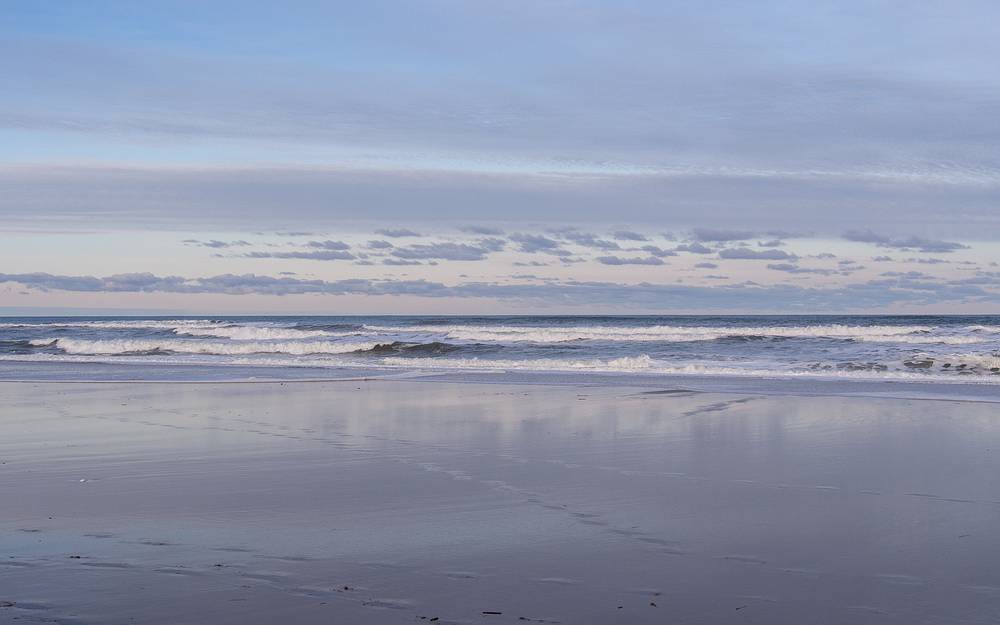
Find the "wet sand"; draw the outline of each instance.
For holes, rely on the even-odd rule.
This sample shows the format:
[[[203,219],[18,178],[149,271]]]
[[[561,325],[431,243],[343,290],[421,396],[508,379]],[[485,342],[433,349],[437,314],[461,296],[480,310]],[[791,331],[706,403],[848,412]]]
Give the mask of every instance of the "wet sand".
[[[387,381],[322,383],[192,384],[0,384],[0,623],[148,624],[395,623],[997,623],[1000,605],[1000,404],[979,402],[877,398],[662,392],[633,388]]]

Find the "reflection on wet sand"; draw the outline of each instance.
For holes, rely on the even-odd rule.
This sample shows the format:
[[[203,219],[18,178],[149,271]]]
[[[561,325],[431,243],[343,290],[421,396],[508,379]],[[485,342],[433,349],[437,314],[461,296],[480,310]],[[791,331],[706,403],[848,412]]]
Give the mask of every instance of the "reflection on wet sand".
[[[1000,608],[997,527],[1000,516],[1000,415],[994,403],[663,392],[643,388],[351,381],[336,383],[232,384],[0,384],[0,531],[0,621],[83,623],[127,622],[297,623],[524,622],[575,623],[984,622]]]

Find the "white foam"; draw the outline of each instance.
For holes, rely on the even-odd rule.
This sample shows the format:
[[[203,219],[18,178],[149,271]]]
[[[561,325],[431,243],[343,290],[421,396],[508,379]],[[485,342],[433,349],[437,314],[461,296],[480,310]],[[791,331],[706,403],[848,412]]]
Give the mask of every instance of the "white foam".
[[[916,354],[909,359],[912,361],[931,360],[934,367],[944,368],[943,365],[948,364],[950,369],[955,369],[961,366],[968,369],[987,370],[996,369],[1000,369],[1000,353],[953,353],[951,354]]]
[[[783,369],[692,364],[680,365],[669,365],[644,355],[608,360],[584,359],[489,360],[473,358],[462,359],[452,358],[438,359],[416,363],[411,359],[395,357],[385,358],[382,362],[389,366],[435,370],[558,372],[631,373],[674,375],[725,376],[774,379],[789,378],[888,380],[953,381],[1000,384],[1000,376],[985,375],[975,376],[943,376],[939,373],[928,373],[915,371],[891,370]]]
[[[242,365],[386,368],[399,370],[538,371],[758,377],[799,377],[999,383],[1000,377],[990,370],[1000,367],[1000,325],[871,324],[769,325],[767,320],[749,321],[757,325],[735,325],[719,319],[706,326],[665,324],[641,326],[640,322],[571,320],[572,326],[536,320],[523,327],[502,319],[473,324],[457,318],[453,323],[438,326],[386,325],[301,327],[294,320],[274,319],[212,321],[208,319],[73,321],[0,324],[4,327],[50,328],[55,331],[12,332],[13,336],[54,336],[29,342],[36,347],[55,346],[35,354],[5,353],[3,360],[61,359],[85,362],[195,363],[217,365]],[[353,353],[398,340],[412,344],[439,341],[461,345],[480,343],[507,349],[468,349],[421,359]],[[790,342],[711,345],[710,340],[750,338],[795,338]],[[684,349],[670,349],[670,343],[687,343],[707,341]],[[20,338],[10,352],[26,351]],[[487,358],[468,358],[464,354],[476,354]],[[967,349],[969,353],[947,353]],[[491,355],[507,357],[497,361]]]
[[[420,366],[464,369],[491,370],[515,369],[545,371],[570,371],[574,370],[593,371],[649,371],[654,369],[654,360],[646,355],[605,360],[597,359],[544,359],[522,360],[490,360],[474,358],[461,358],[436,359],[424,362],[418,362],[411,358],[391,357],[384,358],[382,362],[387,365],[413,367]]]
[[[672,365],[643,355],[613,359],[569,359],[491,360],[472,358],[417,359],[390,357],[378,361],[370,359],[361,360],[342,355],[305,354],[297,356],[261,353],[256,354],[226,355],[191,353],[165,354],[155,356],[91,354],[80,355],[39,353],[0,355],[0,361],[27,362],[66,362],[172,364],[240,366],[342,368],[347,367],[400,370],[413,372],[446,371],[591,373],[649,375],[668,375],[770,379],[807,379],[933,382],[947,384],[1000,384],[1000,375],[960,375],[953,369],[945,376],[939,367],[932,370],[890,370],[784,369],[761,366],[731,366],[694,364]],[[965,362],[971,367],[974,360],[981,366],[1000,363],[1000,356],[966,356]]]
[[[852,339],[861,342],[901,343],[904,344],[939,344],[954,345],[975,344],[992,341],[993,339],[982,337],[969,336],[917,335],[912,336],[902,335],[881,336],[877,335],[855,337]]]
[[[985,333],[1000,334],[1000,326],[973,325],[971,326],[967,326],[965,329],[972,332],[980,332]]]
[[[250,341],[261,340],[289,340],[344,336],[356,335],[358,332],[336,332],[320,330],[303,330],[292,328],[265,326],[212,326],[208,327],[182,327],[174,328],[173,332],[178,335],[228,338],[234,340]]]
[[[296,329],[272,323],[244,322],[222,322],[205,319],[176,319],[170,320],[60,321],[34,323],[2,323],[0,327],[44,328],[78,328],[120,330],[169,330],[180,336],[204,336],[246,341],[275,340],[294,340],[353,336],[388,339],[399,337],[433,337],[438,340],[473,343],[555,343],[585,340],[619,342],[685,342],[710,341],[728,338],[823,338],[875,343],[922,344],[972,344],[995,341],[1000,331],[1000,326],[867,325],[832,324],[796,326],[704,326],[658,325],[652,326],[616,325],[531,326],[460,324],[436,326],[394,326],[366,325],[360,330],[337,331]]]
[[[167,339],[157,340],[130,340],[126,339],[90,340],[59,338],[34,340],[30,344],[37,346],[53,345],[69,354],[111,355],[159,351],[168,351],[178,353],[228,355],[259,354],[263,353],[297,355],[320,354],[337,354],[372,349],[378,344],[373,342],[285,341],[274,341],[220,342],[200,340]]]
[[[55,321],[34,323],[30,322],[10,322],[0,323],[0,327],[9,328],[27,327],[36,328],[81,328],[104,329],[170,329],[189,326],[198,327],[202,326],[210,327],[217,322],[207,319],[179,319],[177,320],[125,320],[103,321],[88,320],[80,321]]]
[[[639,326],[504,326],[460,325],[422,327],[364,326],[369,330],[379,332],[408,333],[427,336],[441,336],[448,340],[489,343],[511,343],[515,342],[550,343],[584,340],[594,340],[624,342],[686,342],[718,340],[724,338],[823,338],[846,339],[868,342],[927,344],[971,344],[990,340],[990,338],[938,333],[935,326],[919,325],[900,326],[890,325],[857,326],[838,324],[809,326],[685,326],[663,325],[643,327]]]

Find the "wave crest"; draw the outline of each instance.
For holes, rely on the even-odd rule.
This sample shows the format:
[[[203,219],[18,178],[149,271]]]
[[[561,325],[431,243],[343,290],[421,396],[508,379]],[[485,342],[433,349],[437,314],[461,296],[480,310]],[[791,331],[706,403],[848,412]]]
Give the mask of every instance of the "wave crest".
[[[53,346],[68,354],[105,355],[155,353],[169,353],[221,355],[270,354],[305,355],[322,354],[343,354],[373,349],[378,344],[373,342],[345,342],[311,341],[293,342],[285,341],[263,342],[250,341],[246,342],[216,342],[201,340],[166,339],[162,340],[131,340],[125,339],[91,340],[60,338],[56,339],[41,339],[30,341],[33,346]]]
[[[267,340],[296,340],[327,337],[348,336],[358,334],[354,332],[334,332],[323,330],[304,330],[292,328],[257,326],[218,326],[214,327],[184,327],[174,328],[173,332],[177,335],[222,338],[244,341]]]
[[[983,342],[989,338],[937,333],[935,326],[919,325],[898,326],[894,325],[857,326],[838,324],[808,326],[677,326],[673,325],[641,326],[574,326],[562,327],[540,326],[512,326],[444,325],[421,329],[410,327],[369,325],[364,327],[369,331],[389,333],[419,333],[425,335],[441,335],[451,340],[498,343],[553,343],[586,340],[625,342],[690,342],[726,339],[809,338],[852,340],[866,342],[929,344],[969,344]]]

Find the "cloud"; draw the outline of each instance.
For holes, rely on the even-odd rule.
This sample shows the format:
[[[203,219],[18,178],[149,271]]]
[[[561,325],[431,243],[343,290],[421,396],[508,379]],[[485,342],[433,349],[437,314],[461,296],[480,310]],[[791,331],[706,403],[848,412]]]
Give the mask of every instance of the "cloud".
[[[473,245],[449,242],[442,242],[426,244],[417,244],[393,249],[389,254],[402,259],[437,259],[459,261],[479,261],[485,259],[489,253],[498,250],[493,240],[486,240],[487,244]]]
[[[687,252],[699,254],[706,254],[713,253],[715,250],[695,241],[694,243],[677,245],[674,249],[674,251],[681,252]]]
[[[881,247],[886,247],[904,250],[914,250],[922,252],[947,253],[962,249],[969,249],[966,245],[959,243],[913,236],[902,238],[894,238],[876,233],[869,229],[864,230],[849,230],[843,233],[843,238],[849,241],[871,243]]]
[[[975,176],[977,163],[993,152],[994,127],[976,123],[994,102],[989,61],[1000,53],[987,26],[999,16],[990,3],[977,3],[974,19],[943,19],[933,8],[912,12],[901,26],[898,8],[847,0],[842,13],[815,6],[791,13],[780,5],[744,6],[710,1],[707,10],[693,14],[668,3],[571,5],[537,2],[497,18],[482,7],[413,6],[403,18],[379,0],[358,11],[338,12],[320,3],[281,17],[248,3],[236,21],[221,8],[197,7],[184,17],[214,35],[208,47],[198,37],[167,37],[184,29],[183,18],[140,8],[127,16],[109,9],[100,33],[73,32],[74,20],[85,22],[80,13],[65,9],[3,41],[0,56],[23,60],[5,73],[12,91],[27,94],[3,111],[8,126],[103,138],[125,137],[137,142],[166,137],[178,142],[236,139],[264,153],[278,145],[340,146],[350,154],[405,155],[411,160],[467,152],[480,168],[483,161],[529,161],[551,153],[607,171],[668,164],[740,174],[757,162],[755,174],[764,179],[791,170],[801,177],[821,177],[825,170],[865,172],[857,154],[874,144],[899,178],[918,178],[927,170],[942,177]],[[268,38],[288,54],[266,59],[236,53],[247,42]],[[140,46],[128,37],[97,36],[124,31],[137,20],[160,25]],[[346,36],[324,40],[321,26],[337,21]],[[913,63],[932,44],[943,51],[932,63]],[[523,44],[499,58],[491,53],[515,38]],[[436,33],[433,44],[404,32]],[[339,53],[354,59],[348,67],[333,61]],[[690,63],[655,62],[667,58],[686,58]],[[482,69],[487,67],[493,80],[479,80]],[[871,71],[870,59],[879,59],[880,72]],[[26,55],[46,43],[44,54]]]
[[[677,255],[676,251],[672,250],[666,250],[654,245],[643,245],[639,249],[657,257],[668,257]]]
[[[710,269],[714,269],[719,268],[717,264],[710,262],[699,262],[694,265],[695,268]]]
[[[785,245],[784,241],[780,239],[771,239],[773,240],[761,241],[757,242],[758,247],[763,247],[767,248],[780,247]]]
[[[228,274],[197,278],[162,276],[146,273],[118,274],[104,277],[59,275],[44,273],[0,274],[0,283],[13,282],[35,289],[83,292],[148,293],[210,293],[236,295],[296,295],[301,294],[411,296],[434,298],[478,298],[590,307],[597,305],[625,306],[637,309],[799,311],[811,312],[882,309],[892,304],[924,304],[944,301],[1000,303],[1000,272],[984,272],[977,276],[961,280],[937,281],[918,276],[887,276],[882,279],[831,288],[809,288],[786,284],[767,286],[746,283],[708,287],[644,282],[635,284],[568,280],[539,284],[501,284],[490,282],[468,282],[452,285],[424,280],[388,280],[348,279],[331,281],[245,274]]]
[[[369,249],[380,250],[389,249],[395,246],[391,243],[384,240],[370,240],[367,242],[367,246]]]
[[[250,252],[240,255],[241,257],[259,259],[295,259],[325,261],[348,260],[353,260],[357,257],[349,252],[338,250],[319,250],[315,251],[264,252],[258,251]]]
[[[870,230],[850,230],[843,233],[842,237],[847,240],[851,241],[860,242],[873,243],[879,245],[888,245],[892,242],[890,238],[886,236],[877,234]]]
[[[969,249],[969,246],[960,243],[941,240],[937,240],[911,236],[907,238],[894,240],[889,245],[903,250],[914,249],[921,252],[942,253],[949,253],[956,250]]]
[[[252,251],[237,255],[240,257],[258,259],[294,259],[324,261],[355,260],[357,256],[347,251],[351,246],[343,241],[327,240],[312,240],[296,246],[300,250],[290,251]]]
[[[507,244],[507,241],[501,238],[495,237],[487,237],[478,239],[475,243],[480,247],[487,250],[496,252],[504,250]]]
[[[423,265],[422,261],[414,260],[408,260],[393,258],[387,258],[382,260],[382,264],[388,266],[410,266]]]
[[[559,242],[553,239],[540,235],[535,235],[523,233],[513,233],[509,238],[513,241],[519,244],[519,249],[524,252],[529,253],[536,253],[540,252],[558,256],[569,256],[571,253],[561,247]]]
[[[719,257],[726,259],[761,260],[790,260],[798,257],[783,250],[773,249],[758,250],[745,247],[723,249],[719,251]]]
[[[759,232],[776,223],[799,229],[838,232],[859,223],[870,223],[873,215],[881,217],[874,225],[891,232],[904,228],[943,237],[981,237],[983,232],[1000,232],[1000,218],[995,209],[996,185],[943,186],[896,183],[884,180],[849,183],[798,176],[763,178],[665,173],[601,176],[572,173],[553,177],[531,172],[477,172],[427,169],[419,172],[388,169],[292,166],[267,168],[243,165],[209,168],[189,166],[0,165],[0,219],[5,225],[38,228],[51,223],[96,227],[238,231],[277,230],[291,223],[308,224],[311,229],[329,231],[361,216],[376,222],[396,223],[419,216],[434,224],[463,223],[472,204],[479,216],[519,223],[601,223],[609,219],[608,206],[615,206],[614,218],[648,222],[660,228],[689,224],[708,228],[715,223],[746,224]],[[941,205],[962,204],[960,220],[944,220]],[[856,199],[847,208],[838,201],[846,193]],[[887,205],[906,205],[906,211],[886,211]]]
[[[934,257],[928,258],[908,258],[901,261],[907,263],[926,264],[951,264],[951,261],[946,260]]]
[[[598,238],[598,236],[592,233],[580,232],[569,230],[562,234],[563,238],[585,247],[603,250],[616,250],[620,249],[619,244],[615,242]]]
[[[387,237],[394,238],[417,237],[423,236],[421,234],[412,230],[404,228],[399,228],[395,229],[379,229],[374,232]]]
[[[696,228],[692,230],[692,235],[695,240],[705,242],[723,242],[747,240],[755,236],[754,232],[739,230],[733,230],[709,228]]]
[[[234,247],[241,247],[253,245],[249,242],[244,240],[229,241],[211,240],[205,241],[193,239],[185,239],[182,243],[210,248],[220,249]]]
[[[600,263],[606,265],[663,265],[664,261],[655,256],[643,257],[630,257],[608,256],[601,256],[595,259]]]
[[[971,241],[1000,241],[1000,126],[995,120],[1000,87],[994,77],[1000,39],[993,36],[1000,4],[981,1],[964,13],[917,2],[901,21],[897,4],[846,0],[842,3],[738,3],[708,0],[704,10],[688,10],[682,3],[522,2],[503,12],[480,2],[406,3],[405,11],[385,0],[359,3],[304,3],[293,11],[273,11],[258,3],[241,4],[238,19],[220,3],[186,3],[184,11],[161,11],[146,3],[102,5],[99,29],[84,3],[64,3],[43,17],[15,10],[0,45],[5,90],[12,94],[0,108],[0,133],[16,138],[15,158],[0,166],[0,223],[4,229],[134,231],[197,232],[223,239],[277,240],[274,234],[301,237],[293,245],[179,250],[177,268],[213,251],[234,255],[257,249],[315,259],[384,259],[392,246],[344,249],[308,247],[305,239],[322,239],[363,220],[399,233],[413,227],[429,238],[360,237],[401,244],[446,241],[490,251],[477,276],[507,272],[496,245],[470,239],[520,231],[556,239],[553,247],[509,239],[513,260],[562,258],[551,272],[583,279],[599,271],[594,255],[667,257],[630,235],[661,232],[696,233],[674,253],[712,254],[721,247],[770,249],[790,231],[829,237],[864,226],[876,238],[867,245],[838,242],[828,249],[905,256],[956,251]],[[47,269],[71,272],[88,241],[41,240]],[[597,234],[589,243],[571,244],[544,228],[563,222]],[[170,252],[149,249],[143,265],[110,265],[114,270],[173,266]],[[11,246],[8,270],[23,268],[23,239]],[[774,280],[784,277],[749,263],[743,269]],[[282,55],[254,54],[262,40]],[[134,24],[156,24],[137,41]],[[789,234],[789,250],[811,259]],[[293,264],[261,261],[255,270]],[[957,264],[936,268],[954,274]],[[764,261],[798,265],[787,258]]]
[[[767,265],[768,269],[794,274],[812,274],[828,276],[843,273],[834,269],[811,268],[804,268],[794,264],[788,263],[772,263]]]
[[[611,233],[614,239],[626,241],[637,241],[641,242],[649,240],[647,236],[637,232],[625,230],[618,230]]]
[[[306,247],[323,249],[326,250],[346,250],[350,249],[350,245],[342,241],[325,240],[323,241],[310,241],[305,244]]]

